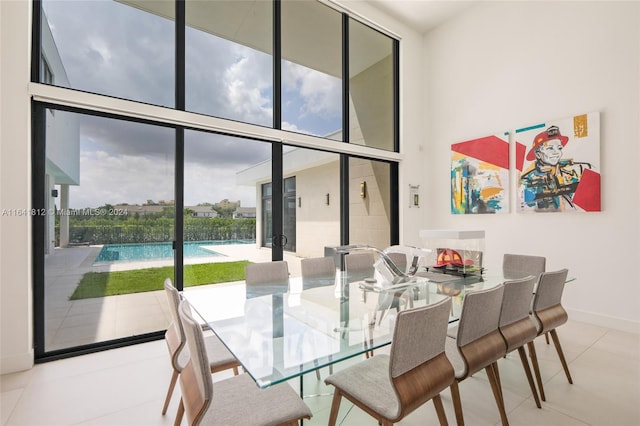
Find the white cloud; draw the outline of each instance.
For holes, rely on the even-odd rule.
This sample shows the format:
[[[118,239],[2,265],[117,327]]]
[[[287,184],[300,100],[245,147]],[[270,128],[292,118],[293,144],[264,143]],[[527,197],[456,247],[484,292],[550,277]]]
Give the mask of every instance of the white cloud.
[[[316,114],[325,117],[340,117],[342,106],[341,90],[342,90],[340,79],[334,77],[288,61],[284,61],[282,69],[283,78],[282,80],[283,88],[287,91],[297,93],[302,99],[301,115]]]
[[[131,204],[144,202],[148,199],[159,200],[167,200],[174,199],[174,189],[173,160],[161,161],[149,157],[125,155],[114,156],[104,151],[82,151],[80,159],[80,185],[70,187],[70,208],[97,207],[106,203],[113,204],[126,202]]]
[[[237,46],[236,52],[241,58],[226,70],[222,86],[228,100],[228,105],[234,112],[234,116],[241,121],[266,125],[272,125],[272,82],[269,78],[271,74],[271,57],[251,49]]]

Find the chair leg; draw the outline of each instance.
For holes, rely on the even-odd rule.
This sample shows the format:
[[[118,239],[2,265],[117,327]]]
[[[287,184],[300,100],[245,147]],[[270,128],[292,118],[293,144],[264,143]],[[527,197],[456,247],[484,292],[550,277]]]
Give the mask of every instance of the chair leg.
[[[165,415],[169,405],[171,398],[173,392],[177,381],[178,376],[178,372],[174,369],[171,379],[165,400],[162,411],[162,415]]]
[[[238,367],[236,366],[235,366],[231,369],[233,369],[233,372],[236,377],[239,373]]]
[[[340,390],[337,388],[335,388],[331,407],[330,416],[328,422],[328,426],[335,426],[341,401],[342,396]]]
[[[546,334],[545,332],[545,340],[547,345],[550,344],[549,335],[548,331]]]
[[[464,426],[464,421],[459,390],[458,382],[454,381],[450,387],[456,420],[458,426]]]
[[[498,385],[498,389],[500,392],[501,397],[502,397],[502,393],[501,382],[500,376],[497,364],[497,362],[491,365],[494,366],[494,374]]]
[[[179,404],[178,409],[174,423],[174,426],[180,426],[181,424],[185,409],[184,408],[184,403],[182,397]]]
[[[533,341],[527,343],[531,360],[534,370],[538,387],[540,394],[540,398],[542,401],[546,401],[543,384],[542,381],[536,352],[535,345]]]
[[[432,398],[439,421],[440,425],[441,426],[448,426],[448,424],[441,397],[440,398],[440,393]]]
[[[485,370],[489,379],[496,404],[497,404],[503,426],[508,426],[508,421],[504,405],[504,401],[502,395],[496,372],[497,368],[496,362],[486,367]]]
[[[537,390],[536,390],[531,371],[527,358],[525,350],[523,346],[518,348],[519,355],[522,364],[533,396],[536,404],[537,408],[541,408],[541,404],[539,399]]]
[[[573,384],[572,378],[570,374],[569,369],[564,356],[556,330],[554,329],[550,331],[550,333],[552,338],[557,352],[564,370],[566,376],[570,384]]]

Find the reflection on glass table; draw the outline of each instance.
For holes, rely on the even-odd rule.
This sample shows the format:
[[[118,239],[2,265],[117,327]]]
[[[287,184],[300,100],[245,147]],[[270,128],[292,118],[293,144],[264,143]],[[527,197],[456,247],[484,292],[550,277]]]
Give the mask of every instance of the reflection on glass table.
[[[268,284],[258,289],[246,286],[245,282],[188,288],[183,294],[203,321],[216,333],[260,387],[264,388],[302,375],[323,367],[360,355],[391,343],[395,320],[398,310],[427,305],[449,297],[454,298],[450,321],[457,320],[465,292],[472,290],[492,287],[502,282],[501,277],[473,279],[461,278],[444,283],[431,282],[425,277],[406,277],[399,281],[384,283],[374,282],[361,276],[352,276],[339,271],[333,276],[306,278],[290,278],[287,283]]]

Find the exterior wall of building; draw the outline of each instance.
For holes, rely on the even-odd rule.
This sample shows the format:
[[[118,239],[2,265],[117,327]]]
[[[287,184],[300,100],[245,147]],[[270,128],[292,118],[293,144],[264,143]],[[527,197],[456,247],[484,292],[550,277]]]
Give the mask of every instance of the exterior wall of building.
[[[351,159],[349,171],[349,238],[350,244],[367,244],[382,249],[390,246],[389,193],[389,169],[388,165],[367,160]],[[366,189],[363,198],[361,194],[361,185],[364,181]]]
[[[339,175],[339,160],[316,167],[306,169],[296,173],[296,194],[301,200],[301,204],[297,207],[296,216],[296,255],[303,257],[317,257],[324,256],[324,246],[336,246],[340,244],[340,198]],[[326,204],[326,194],[329,194],[329,205]]]
[[[49,110],[46,115],[47,125],[47,171],[55,177],[55,184],[61,184],[78,185],[80,180],[80,154],[79,123],[76,115],[60,111],[53,113]],[[42,38],[42,54],[51,72],[54,85],[69,87],[69,81],[45,16],[43,13]]]
[[[350,79],[350,109],[349,113],[350,127],[349,137],[351,142],[359,144],[388,150],[393,147],[393,116],[387,113],[393,95],[391,91],[393,78],[389,73],[392,69],[393,56],[389,55]],[[385,82],[384,86],[389,88],[389,91],[381,91],[379,86],[381,82]]]

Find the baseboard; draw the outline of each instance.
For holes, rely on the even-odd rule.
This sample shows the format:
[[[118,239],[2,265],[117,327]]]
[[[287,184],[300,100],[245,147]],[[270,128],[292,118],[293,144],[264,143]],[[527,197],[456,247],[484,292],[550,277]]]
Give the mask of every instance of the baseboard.
[[[570,319],[622,331],[631,333],[640,334],[640,322],[623,319],[585,311],[569,309],[567,309]]]
[[[0,358],[0,374],[5,374],[17,372],[31,369],[34,364],[34,355],[32,350],[26,353]]]

